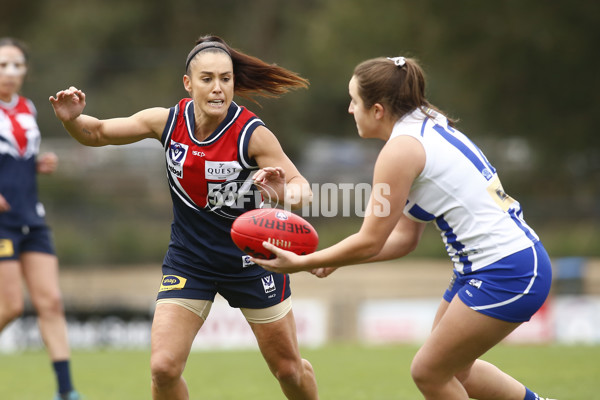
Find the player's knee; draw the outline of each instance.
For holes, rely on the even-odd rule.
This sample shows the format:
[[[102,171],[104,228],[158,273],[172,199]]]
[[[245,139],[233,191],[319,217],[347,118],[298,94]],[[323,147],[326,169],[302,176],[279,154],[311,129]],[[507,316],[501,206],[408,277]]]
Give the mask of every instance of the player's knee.
[[[62,299],[60,292],[56,291],[56,292],[45,294],[42,298],[34,299],[34,304],[38,313],[40,317],[48,316],[52,317],[63,314],[64,310],[63,306]]]
[[[302,364],[304,369],[303,373],[307,373],[310,375],[314,375],[314,370],[311,363],[307,360],[306,359],[302,359]]]
[[[176,362],[173,358],[159,355],[153,355],[151,358],[151,369],[152,381],[159,386],[172,384],[174,382],[179,380],[183,372],[183,367],[180,363]]]
[[[433,375],[431,366],[417,356],[413,360],[411,364],[410,372],[413,380],[417,387],[422,391],[434,383],[435,379],[434,375]]]
[[[422,394],[429,395],[439,395],[440,388],[443,388],[450,380],[454,379],[454,375],[448,372],[434,359],[429,359],[425,357],[420,358],[418,352],[411,365],[411,376],[415,384]]]
[[[297,362],[289,360],[285,360],[278,363],[273,373],[279,382],[292,385],[300,385],[304,371],[305,367],[303,362]]]

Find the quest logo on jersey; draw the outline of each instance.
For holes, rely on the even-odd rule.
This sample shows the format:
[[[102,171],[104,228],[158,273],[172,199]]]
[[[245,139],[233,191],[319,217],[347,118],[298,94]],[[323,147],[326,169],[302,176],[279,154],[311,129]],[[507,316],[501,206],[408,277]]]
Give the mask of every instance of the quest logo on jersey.
[[[230,161],[226,162],[220,161],[208,161],[208,159],[205,163],[205,176],[207,180],[232,180],[237,178],[242,170],[242,166],[236,161]]]
[[[167,162],[169,171],[178,178],[183,178],[183,165],[185,161],[187,154],[189,145],[171,141],[168,152]]]

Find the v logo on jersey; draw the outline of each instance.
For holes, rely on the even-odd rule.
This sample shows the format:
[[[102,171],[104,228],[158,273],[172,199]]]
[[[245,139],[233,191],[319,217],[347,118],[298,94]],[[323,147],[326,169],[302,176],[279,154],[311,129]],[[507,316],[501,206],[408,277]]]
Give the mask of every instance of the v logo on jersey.
[[[265,293],[269,293],[276,290],[274,279],[272,275],[270,275],[261,278]]]
[[[172,142],[170,146],[170,157],[174,164],[182,164],[185,159],[188,147],[188,145],[183,144],[176,142]]]
[[[188,145],[177,142],[172,141],[170,145],[167,160],[167,167],[170,172],[179,179],[183,178],[183,165],[184,165],[188,150]]]

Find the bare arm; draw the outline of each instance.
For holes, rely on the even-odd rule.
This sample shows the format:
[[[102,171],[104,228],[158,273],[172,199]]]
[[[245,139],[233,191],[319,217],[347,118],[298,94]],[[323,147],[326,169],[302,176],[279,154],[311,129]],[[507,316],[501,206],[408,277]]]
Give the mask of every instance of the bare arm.
[[[86,104],[86,95],[80,90],[72,87],[66,90],[61,91],[49,98],[57,117],[71,136],[81,143],[88,146],[120,145],[136,142],[146,138],[152,138],[160,140],[162,132],[168,118],[169,110],[165,108],[152,108],[141,111],[129,117],[100,120],[94,117],[82,114]]]
[[[293,209],[301,207],[308,204],[312,201],[312,193],[309,183],[300,173],[293,163],[284,152],[274,134],[264,126],[259,126],[251,137],[249,144],[249,156],[255,159],[258,165],[261,169],[254,177],[255,182],[266,196],[283,200],[284,205],[289,206]]]
[[[253,260],[271,271],[287,273],[311,270],[317,268],[337,267],[391,258],[406,254],[414,248],[422,233],[423,227],[405,218],[403,210],[412,183],[422,170],[425,162],[425,154],[422,146],[415,138],[405,137],[398,137],[387,143],[382,150],[375,167],[372,196],[360,231],[330,247],[305,256],[298,256],[265,243],[264,247],[278,255],[274,260]],[[397,249],[393,249],[393,245],[402,245]]]
[[[379,253],[365,262],[372,262],[389,260],[399,258],[405,256],[413,251],[417,246],[419,242],[426,225],[426,224],[414,221],[402,214],[397,224],[385,242]]]
[[[414,250],[418,244],[426,225],[412,220],[404,215],[400,217],[397,224],[385,242],[378,254],[364,261],[366,263],[389,260],[399,258],[405,256]],[[320,278],[324,278],[336,271],[338,267],[314,268],[311,273]]]

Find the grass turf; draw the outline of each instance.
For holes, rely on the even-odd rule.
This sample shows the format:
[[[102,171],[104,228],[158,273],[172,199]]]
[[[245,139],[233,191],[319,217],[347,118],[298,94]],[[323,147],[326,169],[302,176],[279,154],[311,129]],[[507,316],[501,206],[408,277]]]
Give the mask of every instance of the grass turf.
[[[317,349],[302,349],[303,356],[311,361],[316,371],[321,398],[325,400],[360,400],[417,399],[421,398],[409,376],[409,364],[418,347],[402,345],[370,347],[346,344],[342,345],[330,345]],[[597,380],[600,375],[600,346],[530,346],[500,345],[482,357],[495,364],[542,395],[564,400],[573,399],[600,399]],[[217,352],[192,352],[184,374],[190,388],[190,399],[216,400],[241,399],[275,400],[283,398],[277,383],[268,370],[258,351],[221,351]],[[72,358],[74,384],[85,396],[87,400],[137,400],[150,399],[149,352],[122,350],[75,351]],[[51,368],[45,351],[34,351],[14,354],[0,354],[0,400],[28,400],[51,399],[55,386]]]

